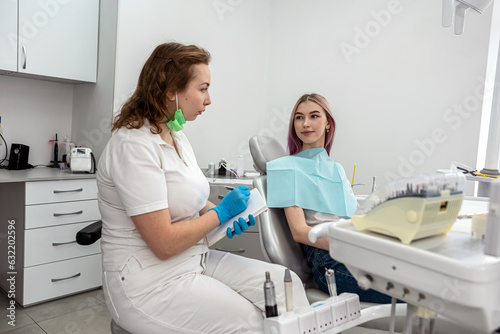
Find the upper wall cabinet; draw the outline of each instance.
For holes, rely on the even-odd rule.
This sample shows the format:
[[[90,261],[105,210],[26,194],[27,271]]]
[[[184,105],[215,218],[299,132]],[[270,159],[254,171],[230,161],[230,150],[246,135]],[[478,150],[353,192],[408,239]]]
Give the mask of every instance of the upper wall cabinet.
[[[9,0],[5,1],[0,1],[0,71],[14,72],[17,71],[17,34],[18,24],[17,15],[18,11],[17,0]]]
[[[73,82],[96,82],[97,74],[99,7],[99,0],[1,0],[0,5],[0,68],[3,72],[18,76],[44,78],[50,80]]]

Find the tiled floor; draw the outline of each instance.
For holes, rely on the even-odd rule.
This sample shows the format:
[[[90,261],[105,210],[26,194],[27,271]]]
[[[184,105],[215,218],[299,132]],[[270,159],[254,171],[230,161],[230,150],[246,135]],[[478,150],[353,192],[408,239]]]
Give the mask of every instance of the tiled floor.
[[[95,290],[32,306],[23,308],[16,304],[15,317],[15,326],[10,325],[8,315],[9,300],[4,292],[0,290],[0,307],[2,311],[0,314],[0,333],[19,334],[64,334],[68,333],[75,334],[109,334],[111,318],[106,308],[103,294],[101,289]]]

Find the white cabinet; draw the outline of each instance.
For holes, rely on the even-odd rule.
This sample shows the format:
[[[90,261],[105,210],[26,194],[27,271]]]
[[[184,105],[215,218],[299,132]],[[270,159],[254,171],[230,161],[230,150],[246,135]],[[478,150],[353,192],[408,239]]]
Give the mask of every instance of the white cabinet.
[[[24,182],[0,184],[0,200],[2,208],[0,230],[0,285],[6,292],[15,291],[14,295],[8,298],[14,299],[23,306],[30,305],[101,286],[102,278],[100,241],[88,246],[81,246],[76,243],[76,233],[83,228],[100,219],[97,201],[97,188],[95,179]],[[10,277],[15,277],[14,290],[11,281],[6,281]]]
[[[97,74],[98,31],[99,21],[99,0],[51,0],[47,1],[31,0],[2,0],[0,6],[0,26],[2,30],[1,53],[0,59],[5,59],[5,67],[0,65],[5,71],[16,71],[12,75],[34,77],[72,82],[96,82]],[[12,27],[13,17],[17,25],[16,30]],[[12,66],[12,57],[15,57],[16,67]],[[17,42],[16,49],[13,53],[12,46]],[[13,13],[13,3],[17,10]],[[4,12],[4,7],[9,10]]]
[[[0,71],[13,72],[17,71],[17,38],[18,34],[17,15],[18,11],[17,4],[17,0],[0,1]]]

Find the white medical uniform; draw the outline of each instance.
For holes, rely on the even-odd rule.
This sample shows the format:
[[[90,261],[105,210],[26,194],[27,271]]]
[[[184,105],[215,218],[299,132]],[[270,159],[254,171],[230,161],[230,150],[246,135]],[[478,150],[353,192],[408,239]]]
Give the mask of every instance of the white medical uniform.
[[[156,257],[143,240],[130,217],[168,208],[173,223],[199,217],[199,211],[205,207],[209,193],[209,184],[199,168],[189,141],[182,132],[172,132],[180,157],[174,147],[164,142],[159,135],[151,133],[148,122],[140,129],[121,128],[113,135],[100,158],[97,176],[99,207],[103,223],[101,247],[103,258],[103,288],[108,309],[117,324],[132,333],[253,333],[263,333],[263,315],[265,310],[263,286],[266,271],[270,271],[271,277],[275,283],[279,313],[285,309],[284,289],[282,283],[285,268],[276,265],[208,249],[205,238],[187,250],[164,261]],[[293,274],[295,308],[305,307],[309,305],[299,277]]]

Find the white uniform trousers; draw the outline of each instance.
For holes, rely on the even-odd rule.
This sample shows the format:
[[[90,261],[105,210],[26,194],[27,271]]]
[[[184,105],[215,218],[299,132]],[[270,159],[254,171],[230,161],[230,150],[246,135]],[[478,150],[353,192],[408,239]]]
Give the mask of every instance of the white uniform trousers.
[[[247,333],[256,334],[263,333],[263,323],[265,312],[264,290],[265,272],[269,271],[275,286],[278,309],[280,314],[285,311],[284,286],[283,282],[285,267],[218,251],[211,250],[207,253],[184,258],[173,266],[156,265],[143,269],[135,258],[131,258],[121,272],[104,271],[103,288],[108,309],[112,317],[119,326],[132,333],[142,334],[177,333],[201,333],[206,334]],[[310,307],[300,278],[292,271],[294,309]]]

